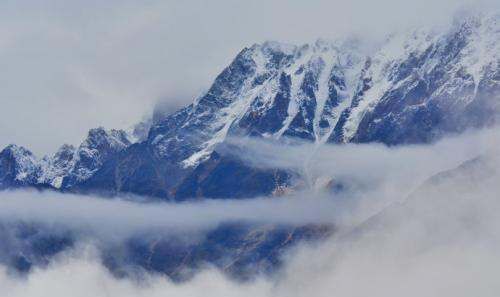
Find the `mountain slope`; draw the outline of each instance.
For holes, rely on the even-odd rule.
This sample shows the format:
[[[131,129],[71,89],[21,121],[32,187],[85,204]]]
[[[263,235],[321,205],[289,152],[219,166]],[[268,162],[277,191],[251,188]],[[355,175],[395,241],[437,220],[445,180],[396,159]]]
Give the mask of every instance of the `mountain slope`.
[[[368,51],[363,43],[357,40],[319,41],[313,44],[298,46],[269,42],[254,45],[241,51],[232,62],[215,80],[209,90],[190,105],[172,114],[157,116],[145,137],[146,124],[140,125],[141,135],[138,142],[133,144],[123,132],[116,131],[92,130],[87,140],[77,149],[66,146],[53,156],[32,164],[41,171],[24,182],[14,182],[12,168],[6,160],[0,173],[11,180],[2,184],[43,185],[67,191],[107,193],[105,194],[132,193],[173,200],[181,200],[203,196],[213,198],[234,196],[241,198],[273,194],[278,189],[289,186],[294,173],[277,171],[266,172],[230,158],[217,149],[228,137],[259,137],[286,140],[292,138],[318,143],[380,142],[390,145],[431,142],[448,133],[458,133],[467,129],[489,126],[497,121],[500,99],[499,44],[500,34],[498,14],[470,15],[457,21],[444,30],[424,29],[391,35],[384,42]],[[232,179],[230,187],[226,182],[237,172],[239,178]],[[209,190],[205,181],[210,181]]]
[[[220,152],[214,155],[218,145],[228,137],[246,136],[283,139],[297,138],[318,143],[381,142],[391,145],[406,143],[423,143],[432,141],[447,133],[457,133],[469,128],[488,126],[496,121],[499,109],[499,50],[497,41],[499,37],[498,15],[472,16],[454,24],[445,32],[434,32],[430,30],[420,30],[406,34],[393,35],[370,55],[366,55],[360,42],[349,40],[333,42],[319,41],[312,45],[294,46],[270,42],[244,49],[217,78],[211,88],[191,105],[161,120],[151,128],[147,139],[143,144],[156,158],[169,163],[171,199],[185,199],[186,191],[178,191],[194,176],[220,176],[219,172],[208,169],[215,158],[227,158]],[[222,183],[212,182],[211,187],[218,189],[218,196],[227,197],[237,193],[233,190],[245,186],[236,182],[232,188]],[[263,185],[261,189],[248,196],[271,195],[274,191]],[[277,189],[291,181],[280,178],[270,179]],[[189,197],[200,191],[199,184],[190,184]],[[251,176],[254,169],[247,167],[245,176]],[[236,171],[226,170],[224,177],[228,178]],[[126,175],[126,170],[113,171]]]
[[[1,164],[0,171],[0,188],[9,188],[9,185],[16,186],[26,186],[49,187],[56,189],[66,189],[71,187],[88,179],[112,156],[128,147],[131,143],[128,136],[124,131],[118,130],[111,130],[107,131],[102,128],[97,128],[89,131],[87,137],[78,148],[68,145],[64,145],[53,155],[38,159],[33,153],[26,149],[12,144],[0,152],[0,160]]]

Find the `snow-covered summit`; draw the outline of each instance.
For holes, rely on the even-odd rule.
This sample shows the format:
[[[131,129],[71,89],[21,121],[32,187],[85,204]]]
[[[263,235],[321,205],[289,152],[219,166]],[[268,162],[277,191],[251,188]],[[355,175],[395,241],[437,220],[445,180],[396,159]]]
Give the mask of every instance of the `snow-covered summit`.
[[[467,127],[484,125],[477,118],[478,108],[484,104],[491,107],[494,102],[484,102],[486,94],[498,94],[499,30],[497,14],[467,16],[442,31],[430,28],[392,34],[368,54],[362,42],[356,39],[333,41],[319,40],[313,43],[298,46],[274,42],[256,44],[241,51],[231,64],[218,76],[206,94],[184,109],[166,118],[151,129],[149,141],[159,155],[173,158],[187,166],[195,166],[208,157],[218,143],[222,143],[228,135],[247,135],[272,138],[297,137],[318,143],[331,142],[357,142],[378,141],[390,144],[428,141],[446,132],[458,132]]]
[[[38,169],[38,163],[36,158],[32,152],[21,146],[11,144],[0,152],[0,188],[11,185],[19,185],[30,184],[36,180]]]
[[[202,192],[192,188],[203,186],[211,190],[228,185],[224,183],[236,172],[249,179],[239,178],[235,183],[244,180],[249,189],[259,177],[259,184],[266,184],[265,194],[272,190],[284,175],[266,173],[261,175],[232,160],[228,161],[215,153],[218,146],[231,136],[247,136],[278,139],[297,138],[315,143],[380,142],[389,145],[430,142],[448,133],[458,133],[468,128],[488,126],[495,122],[500,114],[499,14],[489,13],[462,17],[445,29],[427,28],[391,34],[382,42],[368,46],[361,40],[352,38],[332,41],[320,40],[306,45],[293,45],[276,42],[265,42],[244,48],[216,78],[209,90],[191,104],[172,114],[162,114],[138,127],[134,133],[137,144],[123,131],[96,129],[91,130],[86,140],[77,148],[65,147],[56,154],[37,163],[42,173],[37,176],[37,182],[59,188],[71,188],[86,182],[85,187],[99,187],[116,193],[122,191],[176,198],[181,192],[196,195]],[[214,191],[213,195],[221,195],[222,191]]]
[[[13,172],[9,175],[15,174],[14,178],[6,176],[0,178],[0,185],[3,179],[6,185],[8,179],[15,183],[31,185],[48,185],[55,188],[61,188],[64,184],[68,185],[77,181],[82,181],[90,177],[95,171],[99,169],[103,162],[114,154],[128,147],[131,143],[127,134],[121,130],[106,130],[101,127],[90,130],[87,136],[78,148],[67,144],[62,145],[56,153],[39,159],[30,151],[22,147],[15,145],[10,145],[3,150],[0,154],[0,159],[2,166],[0,173],[9,172]]]
[[[299,46],[270,42],[254,45],[241,51],[231,64],[219,75],[207,93],[188,107],[168,117],[151,129],[149,140],[160,155],[171,157],[177,153],[172,151],[172,146],[180,146],[184,150],[175,158],[186,166],[192,166],[207,158],[214,147],[232,133],[267,137],[296,136],[317,141],[326,141],[334,126],[343,108],[349,106],[349,94],[355,87],[355,82],[364,62],[364,57],[351,42],[347,44],[320,40],[315,43]]]

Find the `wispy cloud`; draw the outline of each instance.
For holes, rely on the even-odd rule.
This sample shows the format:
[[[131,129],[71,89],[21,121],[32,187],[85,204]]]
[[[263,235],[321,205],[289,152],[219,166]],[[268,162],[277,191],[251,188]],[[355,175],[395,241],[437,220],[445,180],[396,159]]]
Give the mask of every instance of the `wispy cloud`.
[[[181,233],[208,230],[223,222],[241,222],[267,224],[302,225],[312,223],[318,223],[329,224],[334,223],[335,217],[332,212],[335,202],[325,196],[314,199],[306,199],[299,195],[275,199],[263,198],[244,200],[217,200],[188,203],[140,203],[116,199],[107,199],[50,192],[15,191],[0,193],[0,222],[15,222],[20,221],[63,226],[71,230],[79,230],[88,231],[103,238],[120,237],[152,232]]]
[[[272,279],[260,278],[253,282],[242,284],[231,281],[215,270],[204,270],[188,282],[176,284],[159,275],[145,275],[142,281],[115,278],[100,264],[92,247],[79,247],[62,255],[47,268],[37,268],[24,279],[18,279],[7,274],[5,268],[0,275],[0,285],[4,294],[11,297],[58,296],[151,296],[316,296],[436,296],[497,296],[500,288],[497,278],[500,265],[500,237],[497,231],[500,226],[500,201],[496,198],[500,189],[499,151],[491,151],[483,155],[483,162],[473,166],[463,166],[440,179],[428,184],[408,200],[394,204],[367,223],[356,227],[354,232],[347,232],[337,236],[319,246],[303,246],[288,254],[286,268]],[[117,212],[128,218],[133,218],[128,210],[117,204]],[[228,218],[220,213],[216,213],[217,218]],[[273,213],[287,212],[278,208]],[[48,208],[56,207],[49,202]],[[69,212],[73,217],[79,214]],[[221,208],[225,213],[229,208]]]

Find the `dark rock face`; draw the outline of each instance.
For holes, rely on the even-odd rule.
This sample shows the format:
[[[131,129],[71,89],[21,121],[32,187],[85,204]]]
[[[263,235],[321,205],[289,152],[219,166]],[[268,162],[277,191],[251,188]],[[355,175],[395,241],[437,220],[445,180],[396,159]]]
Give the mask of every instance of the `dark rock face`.
[[[287,111],[290,100],[290,96],[291,79],[289,75],[281,74],[279,81],[279,90],[274,98],[274,104],[269,108],[267,110],[262,98],[258,98],[253,102],[252,111],[247,112],[238,123],[237,128],[233,128],[233,133],[237,134],[242,131],[248,131],[248,134],[252,136],[258,136],[266,133],[271,134],[278,132],[287,116]]]
[[[226,155],[221,156],[215,151],[207,161],[200,164],[176,189],[175,198],[178,200],[197,198],[230,199],[249,198],[273,194],[282,187],[291,186],[290,181],[292,177],[290,173],[279,169],[268,170],[253,168],[235,157]]]
[[[333,230],[331,226],[320,226],[310,225],[301,227],[268,225],[258,225],[239,223],[227,223],[209,231],[193,241],[187,241],[172,235],[159,234],[146,234],[133,236],[122,241],[113,243],[100,242],[98,245],[102,262],[114,273],[119,276],[133,276],[139,269],[164,274],[177,281],[187,280],[198,270],[209,265],[219,268],[230,276],[242,280],[247,280],[261,273],[272,273],[282,265],[282,256],[285,251],[303,241],[317,241],[326,238]],[[0,229],[0,262],[22,273],[27,272],[35,265],[44,266],[48,264],[52,257],[75,245],[80,235],[61,226],[57,228],[23,223],[2,223]]]
[[[70,233],[59,230],[46,227],[44,228],[33,224],[23,223],[0,223],[0,262],[20,272],[27,272],[31,269],[33,265],[44,265],[48,264],[51,258],[62,251],[73,246],[74,240]]]
[[[156,197],[164,199],[171,199],[172,197],[170,190],[183,175],[182,168],[176,166],[164,159],[157,156],[153,150],[143,143],[132,145],[125,151],[112,157],[92,176],[88,179],[72,188],[71,190],[83,193],[91,193],[113,195],[120,193],[131,193]]]
[[[217,267],[230,276],[242,280],[247,280],[261,273],[272,273],[282,265],[282,257],[284,252],[302,241],[316,241],[326,238],[333,230],[327,226],[305,226],[301,227],[279,226],[256,226],[244,224],[224,224],[204,235],[200,241],[187,243],[171,238],[159,236],[147,239],[135,238],[129,240],[125,248],[117,248],[120,252],[115,249],[110,250],[105,261],[111,266],[119,267],[118,263],[128,263],[133,266],[138,266],[150,271],[165,273],[175,280],[184,280],[192,276],[194,272],[209,265]],[[113,270],[117,273],[126,273],[126,271]]]
[[[8,148],[5,148],[0,154],[0,189],[4,189],[12,187],[15,187],[16,173],[16,165],[17,167],[16,161],[13,157],[12,154]]]

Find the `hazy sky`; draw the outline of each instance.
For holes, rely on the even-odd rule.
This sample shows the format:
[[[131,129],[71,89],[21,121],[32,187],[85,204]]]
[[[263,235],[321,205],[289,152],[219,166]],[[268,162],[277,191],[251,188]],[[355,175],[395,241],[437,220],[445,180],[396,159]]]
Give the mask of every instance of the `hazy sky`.
[[[230,0],[208,1],[197,0],[179,1],[80,0],[76,1],[54,0],[16,1],[4,0],[0,4],[0,142],[0,147],[13,142],[27,146],[37,153],[51,152],[63,142],[79,143],[89,128],[99,126],[122,128],[132,125],[151,109],[154,102],[161,98],[171,103],[173,109],[190,101],[208,87],[217,74],[231,61],[235,54],[245,46],[266,40],[277,40],[296,43],[312,41],[319,37],[330,39],[353,32],[374,36],[408,25],[441,21],[463,4],[478,2],[470,0],[428,0],[420,1],[382,0],[378,1],[350,0],[269,1],[265,0],[239,1]]]

